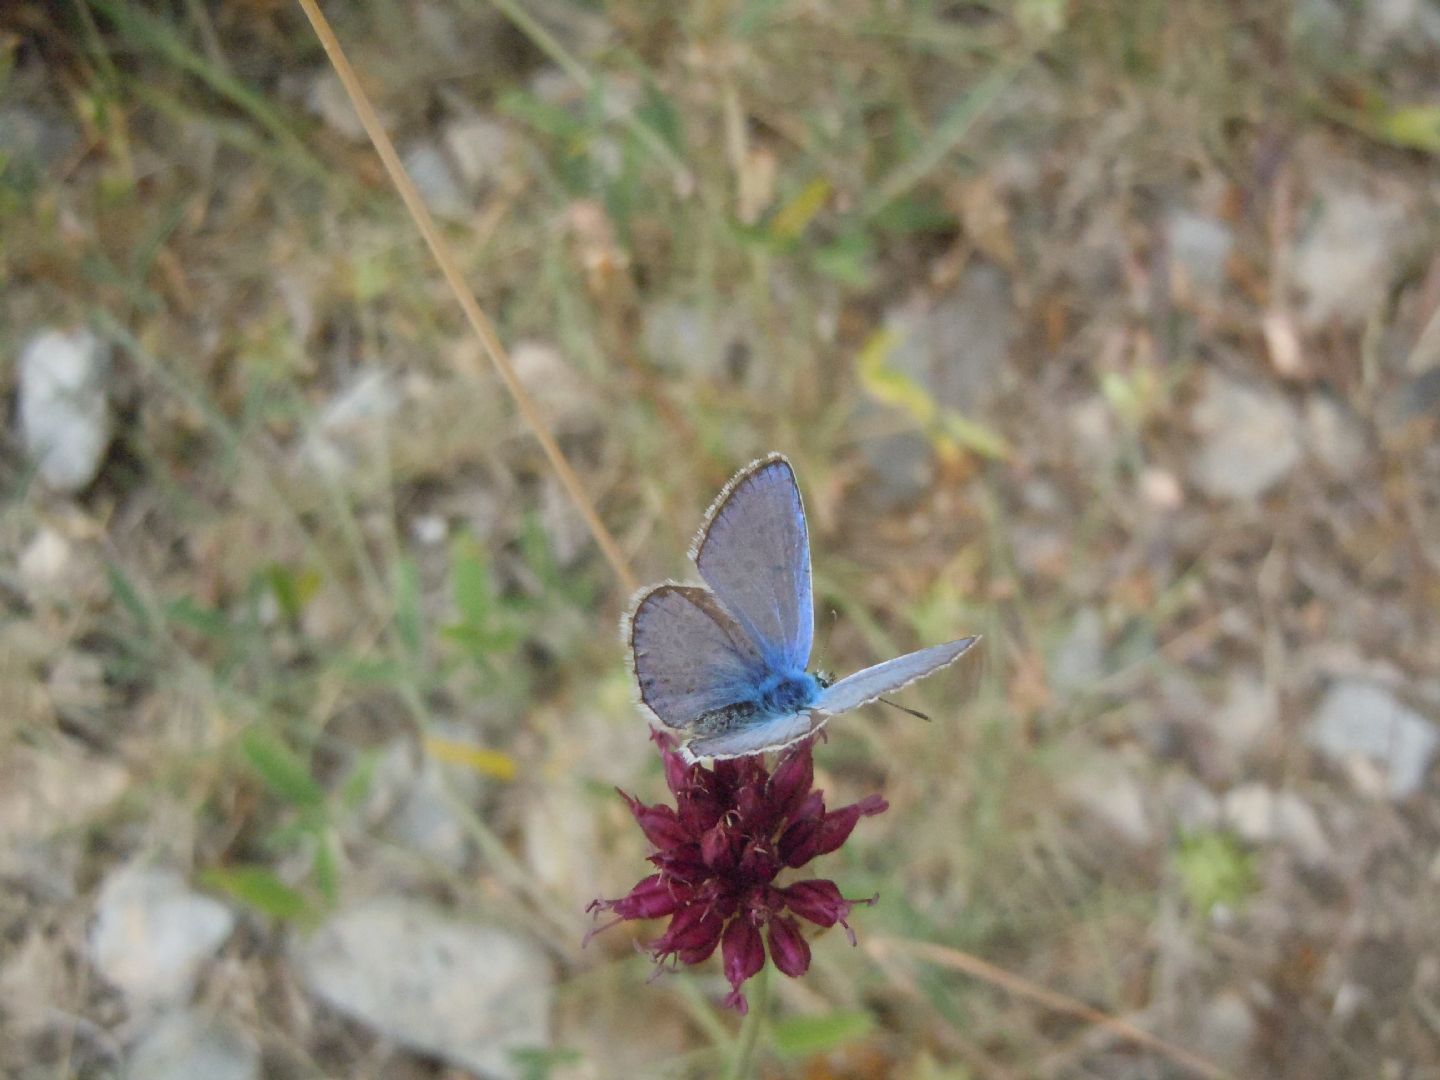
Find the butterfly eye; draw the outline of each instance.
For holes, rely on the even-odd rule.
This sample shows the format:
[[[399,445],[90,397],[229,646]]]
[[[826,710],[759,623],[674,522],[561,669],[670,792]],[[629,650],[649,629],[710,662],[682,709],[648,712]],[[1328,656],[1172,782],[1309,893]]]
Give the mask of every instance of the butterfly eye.
[[[825,671],[816,671],[815,676],[816,680],[821,689],[831,686],[835,682],[833,673]]]

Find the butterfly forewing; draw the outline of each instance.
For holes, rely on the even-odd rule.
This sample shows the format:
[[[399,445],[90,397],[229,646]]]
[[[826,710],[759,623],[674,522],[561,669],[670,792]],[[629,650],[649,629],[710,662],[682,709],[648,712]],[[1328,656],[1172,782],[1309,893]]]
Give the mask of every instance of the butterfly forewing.
[[[628,620],[628,636],[640,700],[662,724],[679,730],[690,726],[700,715],[750,698],[764,674],[763,659],[744,631],[705,588],[664,583],[641,593]]]
[[[823,690],[814,705],[815,710],[829,714],[841,713],[858,707],[899,689],[952,663],[967,651],[979,638],[969,637],[924,649],[878,664],[846,677]]]
[[[813,610],[808,532],[803,506],[793,470],[785,457],[774,453],[741,471],[724,489],[711,508],[691,552],[702,577],[749,634],[769,667],[787,673],[803,671],[808,663],[813,634]]]

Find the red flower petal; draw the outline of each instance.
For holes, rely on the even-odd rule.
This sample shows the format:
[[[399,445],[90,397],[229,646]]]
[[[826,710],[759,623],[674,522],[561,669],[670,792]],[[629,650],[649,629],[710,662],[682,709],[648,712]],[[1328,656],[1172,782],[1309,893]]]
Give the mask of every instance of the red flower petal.
[[[663,850],[669,849],[685,842],[689,837],[676,812],[668,806],[660,805],[649,806],[621,791],[621,796],[625,799],[632,813],[645,835],[656,848]]]
[[[625,897],[614,901],[602,902],[603,906],[619,915],[623,919],[649,919],[671,915],[691,899],[693,891],[690,887],[669,879],[665,875],[657,874],[641,880]]]
[[[697,963],[707,958],[719,943],[725,922],[708,904],[693,904],[679,910],[673,917],[664,934],[648,947],[658,959],[674,953],[681,962],[688,964]]]
[[[741,984],[760,971],[765,962],[765,950],[759,931],[749,918],[742,916],[734,919],[726,926],[722,940],[722,952],[725,974],[734,991],[738,993]]]
[[[882,812],[889,806],[878,794],[832,812],[822,814],[819,819],[799,821],[789,827],[781,837],[778,848],[781,859],[791,868],[799,868],[815,858],[838,849],[848,838],[861,816],[868,816]]]
[[[723,873],[734,867],[735,859],[735,841],[740,838],[729,828],[723,819],[702,835],[700,846],[702,859],[707,868]]]
[[[781,890],[786,907],[795,914],[822,927],[830,927],[845,919],[852,907],[849,901],[845,900],[833,881],[822,879],[814,879],[794,883]]]
[[[799,807],[812,790],[814,774],[811,741],[807,739],[801,743],[780,762],[769,782],[767,793],[768,800],[776,815],[776,821],[782,820]]]
[[[796,922],[787,916],[770,920],[768,931],[770,955],[776,967],[789,977],[798,977],[807,972],[811,957],[810,948]]]

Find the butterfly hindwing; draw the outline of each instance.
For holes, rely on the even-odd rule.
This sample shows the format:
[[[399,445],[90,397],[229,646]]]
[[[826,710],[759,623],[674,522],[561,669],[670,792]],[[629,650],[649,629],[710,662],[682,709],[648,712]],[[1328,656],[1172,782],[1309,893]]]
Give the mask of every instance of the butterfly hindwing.
[[[954,662],[977,641],[978,637],[969,637],[909,653],[862,670],[838,681],[822,691],[813,706],[820,713],[835,714],[851,710],[897,690]]]
[[[706,588],[665,583],[644,590],[637,597],[625,628],[640,700],[663,725],[683,731],[703,714],[749,699],[766,674],[763,659],[743,629]]]
[[[805,711],[768,719],[717,735],[694,737],[683,743],[680,749],[687,761],[693,762],[701,758],[726,759],[780,749],[804,738],[816,731],[828,720],[828,716]]]
[[[772,454],[740,471],[714,501],[690,552],[704,580],[745,629],[770,667],[783,672],[803,672],[808,663],[813,637],[813,608],[808,530],[803,505],[792,467],[782,455]]]

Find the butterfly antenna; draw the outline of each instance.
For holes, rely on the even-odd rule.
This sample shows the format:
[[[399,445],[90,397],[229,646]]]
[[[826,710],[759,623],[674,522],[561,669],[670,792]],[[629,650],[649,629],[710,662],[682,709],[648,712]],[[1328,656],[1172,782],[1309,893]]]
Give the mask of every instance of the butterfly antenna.
[[[927,722],[931,722],[931,717],[923,712],[901,705],[883,697],[877,699],[887,705],[916,717]]]

